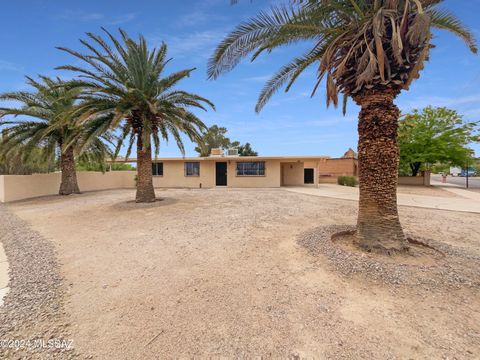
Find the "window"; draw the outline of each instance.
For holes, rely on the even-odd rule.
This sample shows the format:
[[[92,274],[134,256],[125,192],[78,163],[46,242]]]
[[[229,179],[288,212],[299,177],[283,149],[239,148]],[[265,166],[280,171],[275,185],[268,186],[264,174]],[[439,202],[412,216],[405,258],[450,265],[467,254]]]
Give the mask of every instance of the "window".
[[[237,162],[236,173],[237,176],[265,176],[265,162],[263,161],[258,161],[256,162]]]
[[[198,162],[185,162],[185,176],[199,176],[200,174],[200,163]]]
[[[155,176],[163,176],[163,163],[152,163],[152,175]]]

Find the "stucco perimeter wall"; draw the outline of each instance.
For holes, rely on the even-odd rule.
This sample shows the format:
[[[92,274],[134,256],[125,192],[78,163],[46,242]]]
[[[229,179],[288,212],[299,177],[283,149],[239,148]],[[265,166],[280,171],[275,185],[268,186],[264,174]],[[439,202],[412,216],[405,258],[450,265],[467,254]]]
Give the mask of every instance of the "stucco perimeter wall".
[[[8,202],[43,196],[57,194],[59,190],[61,175],[60,173],[50,173],[48,174],[20,175],[2,175],[4,185],[3,190],[4,194],[2,202]]]
[[[124,188],[135,188],[135,179],[136,171],[112,171],[104,173],[98,172],[78,172],[77,176],[79,187],[81,191],[91,191],[111,189]]]
[[[398,179],[398,184],[401,185],[409,185],[426,186],[430,186],[430,172],[425,172],[421,175],[423,176],[410,177],[404,176],[400,176]]]
[[[248,188],[263,187],[268,188],[281,187],[281,179],[280,160],[266,160],[265,163],[266,168],[265,171],[265,176],[236,176],[236,163],[238,162],[233,160],[228,163],[227,178],[228,176],[228,187]]]
[[[4,185],[4,176],[1,176],[0,174],[0,203],[1,203],[5,202],[5,198]]]
[[[338,177],[336,176],[319,176],[319,183],[322,184],[336,184],[337,182]]]
[[[51,173],[47,174],[19,175],[0,175],[0,202],[9,202],[43,196],[58,194],[61,178],[61,173]],[[135,171],[113,171],[104,174],[100,172],[78,172],[77,175],[80,191],[89,191],[122,188],[133,188],[135,185],[134,176],[135,178]]]
[[[199,159],[200,167],[200,176],[185,176],[185,160],[175,160],[163,161],[163,176],[154,176],[153,181],[154,187],[175,188],[201,188],[210,188],[215,186],[215,161],[205,161]]]

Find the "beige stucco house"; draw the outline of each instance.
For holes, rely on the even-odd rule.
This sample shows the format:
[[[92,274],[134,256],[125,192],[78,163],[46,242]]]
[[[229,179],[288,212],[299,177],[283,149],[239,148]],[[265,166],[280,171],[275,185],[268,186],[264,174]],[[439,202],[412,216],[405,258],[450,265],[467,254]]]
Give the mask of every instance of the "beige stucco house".
[[[344,158],[334,159],[327,156],[248,156],[226,155],[221,151],[214,149],[210,157],[161,158],[153,160],[152,169],[154,186],[161,188],[206,188],[221,187],[244,188],[271,188],[285,186],[314,185],[320,182],[336,182],[337,177],[343,175],[357,176],[357,160],[347,152]],[[135,163],[136,159],[118,159],[113,162]]]

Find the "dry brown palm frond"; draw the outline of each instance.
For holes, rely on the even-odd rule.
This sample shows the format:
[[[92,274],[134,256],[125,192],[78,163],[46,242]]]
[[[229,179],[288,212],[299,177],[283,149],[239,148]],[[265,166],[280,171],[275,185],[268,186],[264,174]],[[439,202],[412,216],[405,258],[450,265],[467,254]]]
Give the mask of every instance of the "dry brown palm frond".
[[[398,6],[398,0],[386,0],[385,3],[384,8],[387,9],[392,9],[396,11]]]
[[[429,32],[430,24],[430,18],[428,14],[424,13],[420,13],[415,16],[409,29],[407,34],[407,38],[409,42],[412,46],[417,47],[424,44]]]
[[[408,89],[414,80],[419,78],[420,72],[424,67],[424,62],[427,60],[430,48],[429,44],[430,36],[427,40],[427,43],[422,50],[418,58],[416,63],[409,74],[408,79],[405,84],[403,88]]]
[[[385,62],[384,51],[382,42],[382,38],[385,32],[384,16],[383,9],[380,9],[375,16],[373,20],[373,34],[375,42],[376,53],[379,71],[382,81],[385,81]]]
[[[357,77],[356,83],[357,87],[361,86],[370,82],[374,77],[377,71],[378,67],[378,63],[376,58],[372,51],[371,51],[369,47],[367,47],[367,49],[369,57],[369,61],[364,71],[360,73]]]
[[[336,108],[338,105],[338,92],[336,84],[333,76],[331,72],[328,72],[327,81],[327,106],[329,106],[331,102],[332,103],[333,103]]]
[[[335,73],[335,77],[339,78],[340,77],[344,75],[347,69],[347,64],[356,46],[356,42],[354,41],[347,53],[341,60],[336,68]]]
[[[403,63],[402,55],[403,49],[403,44],[402,39],[400,33],[400,27],[396,24],[395,19],[392,17],[390,18],[391,22],[392,35],[391,42],[392,52],[397,65],[402,65]]]

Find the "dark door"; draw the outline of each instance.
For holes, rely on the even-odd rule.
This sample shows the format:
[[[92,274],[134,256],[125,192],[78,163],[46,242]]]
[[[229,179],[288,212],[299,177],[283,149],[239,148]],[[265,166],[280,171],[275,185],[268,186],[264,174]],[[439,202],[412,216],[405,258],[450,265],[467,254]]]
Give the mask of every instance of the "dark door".
[[[304,184],[313,184],[314,182],[314,169],[304,169]]]
[[[216,162],[216,186],[227,186],[227,163],[225,162]]]

